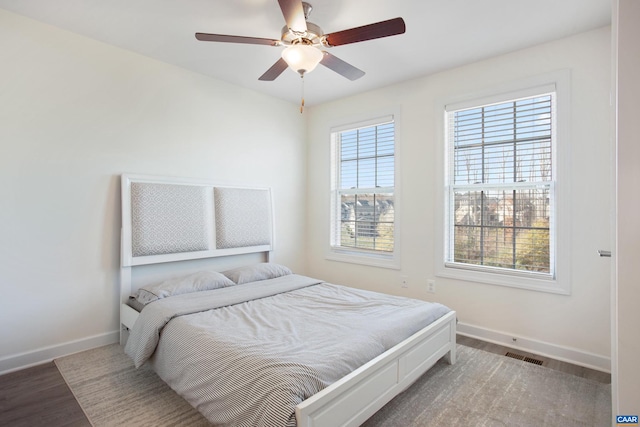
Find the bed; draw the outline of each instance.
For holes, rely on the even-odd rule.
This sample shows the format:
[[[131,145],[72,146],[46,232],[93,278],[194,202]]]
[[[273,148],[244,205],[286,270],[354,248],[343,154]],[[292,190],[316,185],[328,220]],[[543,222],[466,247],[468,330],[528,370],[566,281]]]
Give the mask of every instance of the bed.
[[[359,425],[412,383],[442,357],[455,364],[455,312],[441,305],[341,286],[293,273],[287,267],[274,263],[273,212],[270,189],[260,188],[219,187],[207,181],[136,175],[122,175],[123,216],[121,286],[121,341],[137,366],[149,362],[159,376],[216,425],[279,425],[318,426]],[[229,263],[205,264],[206,259],[238,259],[245,265],[228,269]]]

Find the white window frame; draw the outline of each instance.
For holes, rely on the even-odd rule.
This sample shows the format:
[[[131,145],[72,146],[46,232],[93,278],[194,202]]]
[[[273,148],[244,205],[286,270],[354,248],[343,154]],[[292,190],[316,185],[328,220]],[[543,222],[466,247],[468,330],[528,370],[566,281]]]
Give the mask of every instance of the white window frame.
[[[570,141],[569,130],[571,117],[569,113],[570,93],[570,77],[568,69],[530,78],[522,81],[510,83],[488,91],[465,95],[439,103],[439,115],[442,119],[438,127],[439,157],[443,161],[438,173],[439,187],[439,198],[443,205],[438,209],[436,249],[438,256],[436,271],[436,276],[480,283],[505,286],[566,295],[571,294],[570,265],[571,222],[570,205]],[[551,240],[552,265],[556,266],[552,275],[517,270],[492,268],[447,262],[448,248],[447,239],[451,215],[447,182],[449,170],[449,152],[446,132],[447,126],[447,111],[457,110],[488,105],[543,94],[555,91],[555,126],[552,145],[552,175],[554,179],[551,190],[555,197]]]
[[[401,204],[399,193],[400,184],[398,167],[399,159],[399,114],[397,110],[393,110],[370,116],[374,118],[359,118],[346,123],[336,124],[330,127],[331,150],[330,191],[330,208],[329,243],[325,258],[329,260],[400,270],[400,245],[399,240],[400,219],[399,213]],[[394,124],[394,185],[393,189],[394,199],[394,251],[386,252],[346,247],[335,245],[336,234],[335,230],[341,218],[337,208],[340,204],[338,187],[339,183],[340,159],[337,144],[337,134],[345,131],[374,126],[386,123],[392,121]]]

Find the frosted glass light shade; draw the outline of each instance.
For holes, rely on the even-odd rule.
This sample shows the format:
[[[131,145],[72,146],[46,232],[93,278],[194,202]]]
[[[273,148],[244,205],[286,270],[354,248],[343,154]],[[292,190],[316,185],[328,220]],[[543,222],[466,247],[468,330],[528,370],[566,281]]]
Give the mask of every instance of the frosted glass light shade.
[[[298,45],[291,45],[282,51],[282,57],[290,68],[302,75],[305,73],[311,72],[323,58],[323,53],[318,49],[310,45],[296,44]]]

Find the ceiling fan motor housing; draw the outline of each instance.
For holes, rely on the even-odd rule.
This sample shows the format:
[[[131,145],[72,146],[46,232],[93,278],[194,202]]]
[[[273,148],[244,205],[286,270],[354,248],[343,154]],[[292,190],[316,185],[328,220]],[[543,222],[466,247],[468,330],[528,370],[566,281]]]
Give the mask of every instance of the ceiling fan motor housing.
[[[284,45],[303,43],[306,44],[320,45],[325,46],[324,37],[323,39],[324,34],[321,28],[317,25],[307,21],[307,30],[304,34],[299,34],[291,30],[286,25],[282,29],[281,39]]]

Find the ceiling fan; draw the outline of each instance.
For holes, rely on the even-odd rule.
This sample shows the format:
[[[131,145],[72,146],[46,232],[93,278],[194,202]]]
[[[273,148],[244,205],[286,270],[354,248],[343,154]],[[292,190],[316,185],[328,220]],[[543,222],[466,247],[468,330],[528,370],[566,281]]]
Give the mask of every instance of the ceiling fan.
[[[319,63],[352,81],[364,76],[365,72],[353,66],[331,54],[323,49],[401,34],[405,32],[405,21],[401,18],[397,18],[336,32],[329,34],[324,34],[321,28],[317,25],[307,21],[312,8],[309,3],[298,0],[278,0],[282,12],[286,23],[282,30],[280,40],[272,39],[218,34],[196,33],[196,38],[201,41],[253,44],[275,46],[286,46],[281,55],[280,59],[258,79],[264,81],[273,81],[288,67],[299,73],[301,77],[311,72]]]

